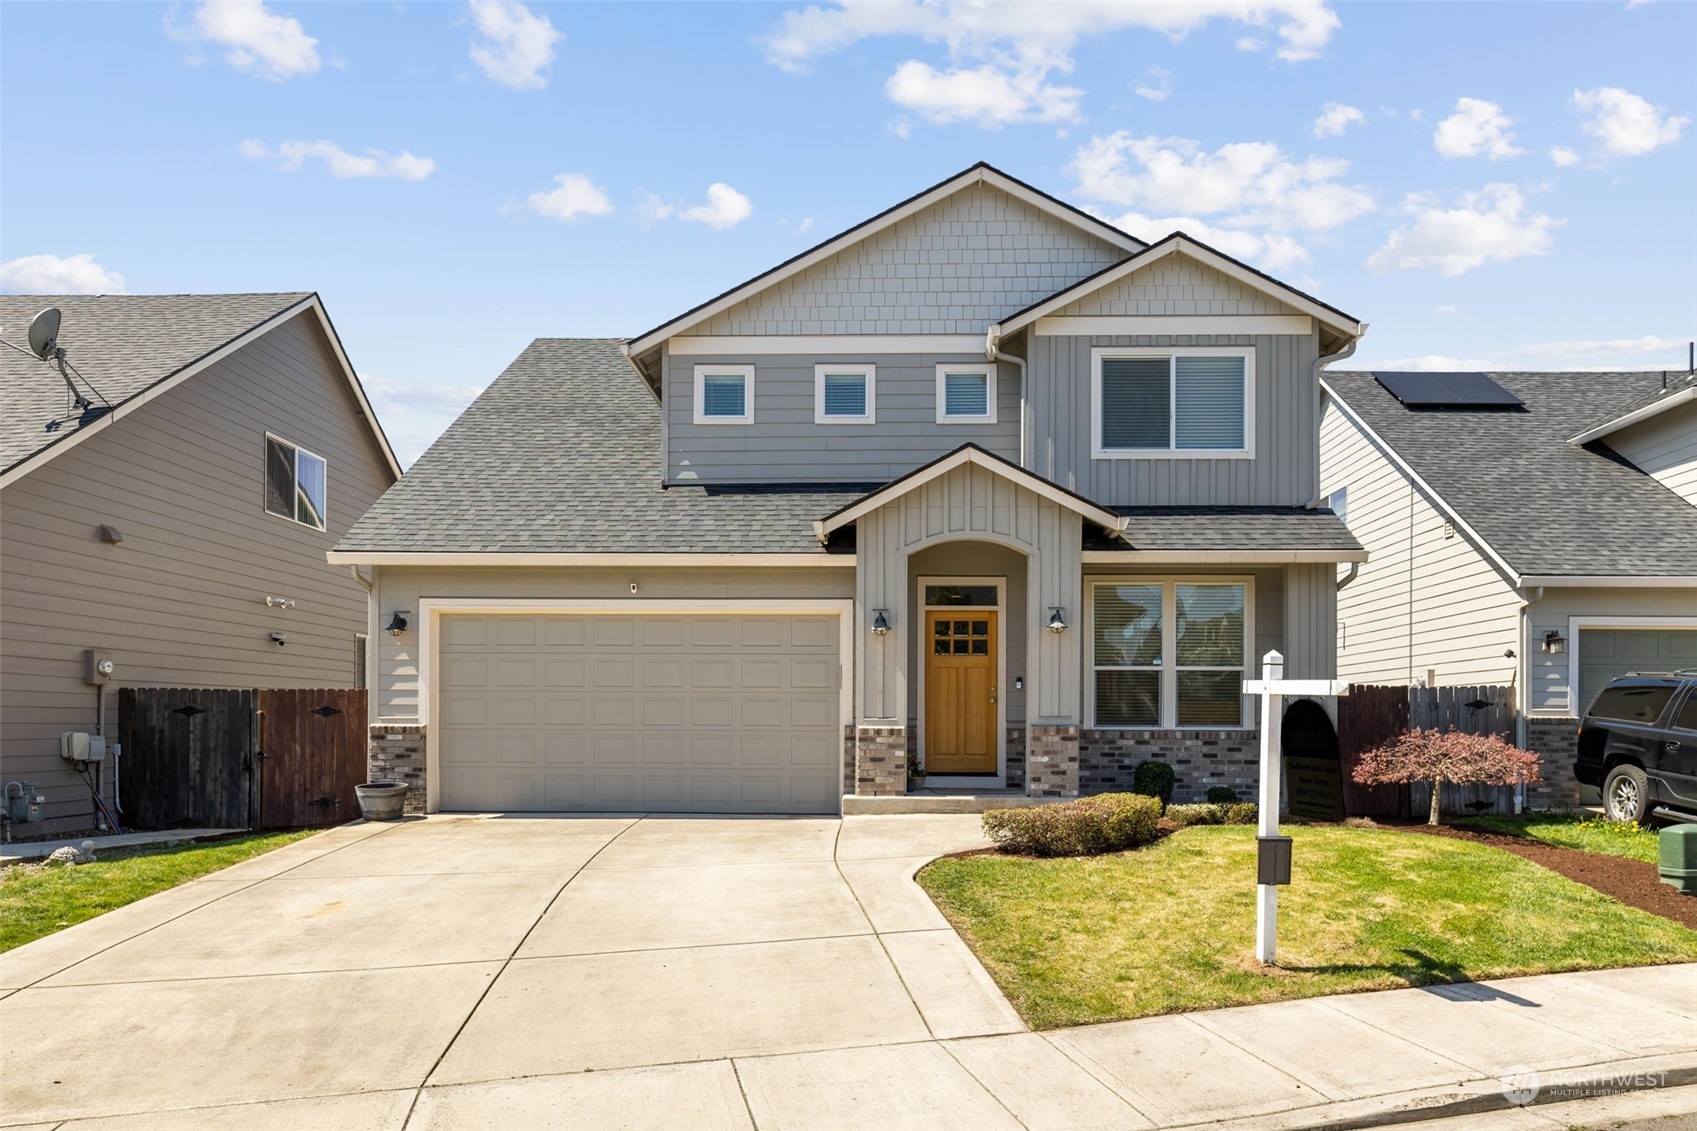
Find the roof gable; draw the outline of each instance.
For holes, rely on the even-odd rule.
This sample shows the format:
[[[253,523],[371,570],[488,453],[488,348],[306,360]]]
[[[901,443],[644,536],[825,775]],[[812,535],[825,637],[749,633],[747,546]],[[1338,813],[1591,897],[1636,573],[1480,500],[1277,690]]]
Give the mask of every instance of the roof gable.
[[[955,243],[989,262],[1022,262],[1058,268],[1038,276],[1033,291],[1052,286],[1058,277],[1070,282],[1146,246],[1142,241],[981,162],[699,306],[631,340],[627,352],[633,356],[647,352],[666,338],[701,326],[701,333],[832,333],[844,330],[727,329],[723,327],[787,323],[792,319],[762,316],[792,300],[804,298],[845,278],[858,280],[887,267],[891,275],[912,276],[937,262],[939,246]],[[997,289],[981,315],[959,315],[976,333],[1009,307],[1005,290]],[[1019,283],[989,271],[976,281],[984,291],[986,282]],[[904,224],[909,229],[866,248],[859,247]],[[972,273],[955,270],[945,273],[966,283]],[[786,289],[776,288],[802,274],[809,277]],[[860,330],[852,332],[949,332],[916,330]],[[963,231],[961,224],[984,225],[980,230]],[[750,301],[772,290],[764,304]],[[933,322],[939,319],[919,315],[917,321]],[[964,199],[948,204],[959,193]],[[1040,246],[1028,246],[1035,236]]]
[[[1229,315],[1286,315],[1303,313],[1277,296],[1241,281],[1181,251],[1151,262],[1107,285],[1085,292],[1053,312],[1055,316]]]
[[[1682,404],[1697,403],[1697,373],[1688,373],[1669,380],[1664,376],[1662,385],[1617,407],[1570,438],[1571,443],[1582,444],[1603,438],[1656,416]]]

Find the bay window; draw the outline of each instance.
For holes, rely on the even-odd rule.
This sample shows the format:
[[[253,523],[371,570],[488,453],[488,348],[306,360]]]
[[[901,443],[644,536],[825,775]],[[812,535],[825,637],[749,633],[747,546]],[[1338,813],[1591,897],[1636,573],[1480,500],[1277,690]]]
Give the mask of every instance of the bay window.
[[[1249,638],[1251,587],[1247,580],[1209,578],[1188,580],[1134,578],[1090,584],[1090,636],[1093,702],[1092,725],[1098,728],[1236,728],[1245,725],[1241,686],[1252,650]]]

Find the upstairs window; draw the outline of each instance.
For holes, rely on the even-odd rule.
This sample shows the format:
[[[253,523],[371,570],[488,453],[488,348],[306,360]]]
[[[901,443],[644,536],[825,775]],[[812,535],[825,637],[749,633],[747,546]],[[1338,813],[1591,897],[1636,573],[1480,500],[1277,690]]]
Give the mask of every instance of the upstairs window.
[[[694,422],[698,424],[753,424],[753,400],[754,370],[752,366],[721,366],[699,365],[694,368],[695,400]]]
[[[875,422],[875,365],[819,365],[815,367],[815,422],[825,424],[870,424]]]
[[[957,365],[943,364],[936,367],[936,420],[941,424],[978,423],[996,424],[996,367],[990,364],[969,364]]]
[[[325,459],[281,439],[267,434],[265,511],[319,530],[325,529],[327,466]]]
[[[1341,487],[1327,494],[1326,501],[1327,507],[1333,511],[1338,519],[1347,525],[1348,519],[1348,487]]]
[[[1159,351],[1093,350],[1092,398],[1095,458],[1244,458],[1252,455],[1250,443],[1254,380],[1252,348],[1207,348]]]

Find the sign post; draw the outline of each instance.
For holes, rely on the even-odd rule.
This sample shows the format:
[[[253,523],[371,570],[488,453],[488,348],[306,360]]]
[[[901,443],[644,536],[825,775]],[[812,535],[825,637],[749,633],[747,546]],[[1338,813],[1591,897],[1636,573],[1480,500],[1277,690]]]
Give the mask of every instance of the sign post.
[[[1261,746],[1258,815],[1258,870],[1256,956],[1261,963],[1274,964],[1277,956],[1277,887],[1290,884],[1290,839],[1279,835],[1278,826],[1281,789],[1281,752],[1280,733],[1285,696],[1336,696],[1344,693],[1348,685],[1337,680],[1284,680],[1284,658],[1278,651],[1269,651],[1263,658],[1262,679],[1243,682],[1243,693],[1261,696]]]

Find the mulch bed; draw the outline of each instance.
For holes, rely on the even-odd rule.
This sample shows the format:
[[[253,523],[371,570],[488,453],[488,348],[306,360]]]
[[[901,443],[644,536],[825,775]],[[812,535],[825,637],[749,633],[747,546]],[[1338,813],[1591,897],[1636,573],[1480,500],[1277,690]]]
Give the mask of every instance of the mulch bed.
[[[1683,895],[1660,881],[1657,865],[1632,859],[1549,845],[1517,836],[1454,827],[1381,821],[1375,823],[1402,831],[1444,836],[1485,844],[1513,853],[1636,908],[1674,921],[1697,931],[1697,897]]]

